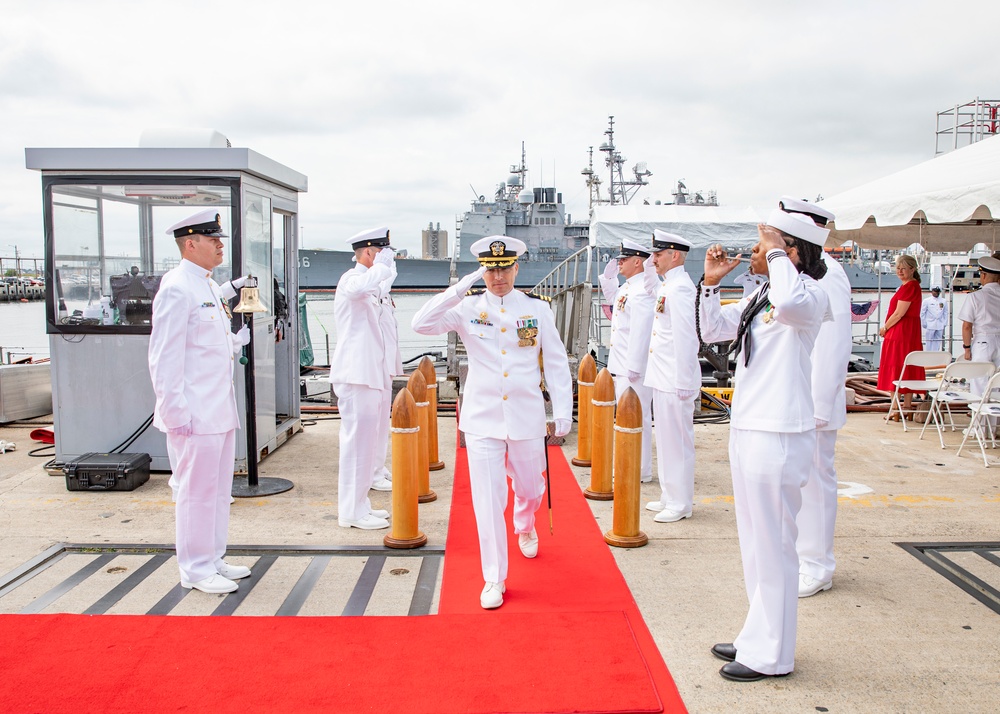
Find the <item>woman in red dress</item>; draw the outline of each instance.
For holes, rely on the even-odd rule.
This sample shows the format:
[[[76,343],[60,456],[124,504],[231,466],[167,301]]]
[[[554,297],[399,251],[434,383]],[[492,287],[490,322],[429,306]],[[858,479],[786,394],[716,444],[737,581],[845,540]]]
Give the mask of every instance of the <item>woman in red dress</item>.
[[[911,255],[903,254],[896,259],[896,273],[902,283],[890,301],[886,321],[879,334],[885,339],[882,346],[877,386],[881,390],[892,392],[895,388],[894,381],[899,379],[910,380],[922,380],[925,376],[924,368],[908,366],[904,375],[900,376],[905,358],[910,352],[922,350],[920,316],[921,304],[920,276],[916,260]],[[912,390],[900,389],[904,399],[903,408],[908,418],[912,418]],[[899,413],[890,413],[887,418],[899,421]]]

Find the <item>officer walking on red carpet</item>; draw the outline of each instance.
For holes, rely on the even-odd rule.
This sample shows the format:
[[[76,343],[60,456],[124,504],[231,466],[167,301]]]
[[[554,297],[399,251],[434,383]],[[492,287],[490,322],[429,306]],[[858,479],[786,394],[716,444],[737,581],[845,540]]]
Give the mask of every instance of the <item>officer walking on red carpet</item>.
[[[656,417],[654,428],[657,451],[658,476],[661,492],[659,499],[646,504],[646,509],[657,513],[653,521],[661,523],[676,522],[691,516],[693,507],[695,454],[693,417],[695,401],[701,386],[701,371],[698,358],[699,346],[695,323],[695,303],[696,289],[683,266],[692,244],[682,236],[655,229],[652,238],[653,262],[656,272],[664,278],[654,295],[653,317],[644,385],[652,390],[653,407]]]
[[[341,420],[338,483],[338,522],[340,526],[372,530],[387,528],[389,513],[385,510],[372,510],[368,489],[391,490],[391,481],[385,468],[391,408],[392,376],[403,372],[398,343],[397,325],[389,290],[396,275],[394,252],[390,246],[389,228],[380,227],[360,232],[347,240],[355,254],[356,265],[339,279],[334,302],[334,310],[337,332],[337,345],[331,362],[330,379],[337,397]]]
[[[212,593],[232,592],[238,588],[235,580],[250,576],[250,568],[227,564],[223,559],[226,549],[235,456],[235,430],[240,427],[233,381],[235,355],[250,341],[248,326],[233,335],[226,302],[245,281],[244,277],[219,286],[212,278],[212,270],[223,263],[223,231],[220,214],[209,208],[171,226],[166,232],[174,237],[183,260],[163,276],[153,303],[152,326],[148,353],[150,374],[155,395],[154,426],[165,432],[175,491],[176,549],[182,587]]]
[[[507,574],[507,534],[504,516],[507,500],[507,477],[509,473],[514,493],[514,529],[522,555],[533,559],[539,549],[534,517],[543,500],[544,488],[546,421],[545,406],[540,386],[543,375],[551,397],[556,436],[566,436],[572,425],[572,385],[565,348],[561,342],[551,309],[544,300],[513,289],[518,271],[517,258],[527,249],[523,241],[498,234],[477,240],[470,248],[482,267],[428,301],[414,316],[411,327],[419,334],[434,335],[456,330],[468,350],[469,368],[461,404],[460,427],[465,435],[473,505],[476,519],[485,585],[481,595],[481,606],[487,610],[502,606]],[[487,291],[467,295],[467,291],[482,276]]]

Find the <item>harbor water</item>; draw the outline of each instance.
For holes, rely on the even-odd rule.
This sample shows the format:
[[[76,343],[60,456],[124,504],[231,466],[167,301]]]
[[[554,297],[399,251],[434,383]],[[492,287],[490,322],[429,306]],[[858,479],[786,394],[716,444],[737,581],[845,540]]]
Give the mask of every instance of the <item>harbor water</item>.
[[[49,358],[49,342],[45,330],[45,302],[36,301],[25,303],[0,303],[0,360],[4,363],[30,356],[36,359]],[[437,291],[394,293],[399,329],[401,355],[404,362],[427,352],[440,352],[443,356],[447,350],[447,336],[425,336],[415,333],[409,326],[416,311]],[[333,292],[312,292],[307,295],[308,330],[312,342],[316,365],[328,365],[336,344]],[[876,292],[857,292],[851,298],[856,303],[880,299],[878,312],[870,317],[868,322],[857,322],[853,326],[855,342],[872,342],[877,338],[879,325],[883,323],[892,292],[883,292],[880,297]],[[961,346],[961,326],[951,319],[945,333],[945,350],[949,333],[954,336],[951,346],[953,354],[959,355]],[[966,299],[967,293],[953,293],[949,315],[954,316]],[[67,338],[77,340],[82,337],[77,335]]]

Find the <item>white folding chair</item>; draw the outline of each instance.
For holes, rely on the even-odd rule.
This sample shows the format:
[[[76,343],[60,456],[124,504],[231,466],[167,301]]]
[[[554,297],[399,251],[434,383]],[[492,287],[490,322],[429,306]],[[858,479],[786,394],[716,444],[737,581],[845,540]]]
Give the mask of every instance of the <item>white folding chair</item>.
[[[921,367],[925,369],[943,369],[953,360],[950,353],[942,351],[915,351],[906,355],[899,379],[893,381],[895,387],[886,420],[892,415],[894,408],[899,412],[904,431],[907,431],[906,420],[906,413],[913,413],[917,410],[912,408],[906,412],[902,407],[900,396],[900,389],[907,389],[913,391],[933,392],[939,387],[938,379],[908,380],[901,379],[908,367]]]
[[[969,426],[965,431],[962,442],[956,455],[960,456],[963,449],[970,436],[974,437],[978,443],[986,468],[990,465],[986,455],[985,442],[989,440],[992,448],[996,448],[996,442],[992,419],[1000,418],[1000,371],[993,374],[988,383],[980,400],[969,405],[972,410],[972,419]]]
[[[945,448],[943,433],[945,426],[942,404],[947,413],[949,425],[954,432],[956,427],[950,406],[955,403],[971,403],[980,399],[982,395],[972,392],[973,379],[989,379],[995,371],[995,366],[989,362],[976,362],[960,360],[948,365],[942,375],[938,387],[933,394],[926,419],[920,433],[921,440],[929,424],[933,423],[938,433],[941,447]]]

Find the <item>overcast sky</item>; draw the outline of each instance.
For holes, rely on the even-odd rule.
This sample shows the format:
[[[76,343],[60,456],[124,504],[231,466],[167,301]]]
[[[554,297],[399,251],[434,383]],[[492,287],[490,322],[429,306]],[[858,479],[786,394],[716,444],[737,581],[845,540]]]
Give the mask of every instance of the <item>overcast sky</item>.
[[[145,127],[207,127],[308,176],[310,189],[299,202],[304,246],[343,249],[345,238],[366,227],[389,224],[396,245],[418,251],[420,230],[431,221],[450,231],[476,193],[491,196],[526,145],[529,186],[556,185],[575,220],[587,218],[587,192],[579,172],[587,164],[587,149],[602,144],[609,114],[616,117],[616,142],[630,166],[644,160],[654,175],[636,199],[668,200],[678,178],[693,190],[716,190],[721,205],[772,207],[780,194],[827,197],[933,156],[936,112],[976,99],[1000,99],[995,36],[1000,6],[995,0],[969,0],[961,4],[902,0],[856,2],[575,0],[571,2],[295,2],[173,0],[169,3],[39,0],[6,4],[0,26],[0,255],[42,255],[40,175],[24,167],[24,147],[135,146]]]

